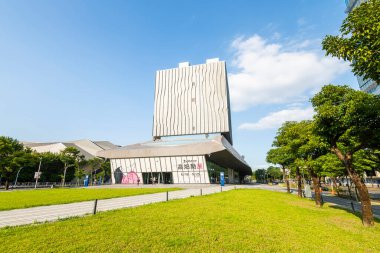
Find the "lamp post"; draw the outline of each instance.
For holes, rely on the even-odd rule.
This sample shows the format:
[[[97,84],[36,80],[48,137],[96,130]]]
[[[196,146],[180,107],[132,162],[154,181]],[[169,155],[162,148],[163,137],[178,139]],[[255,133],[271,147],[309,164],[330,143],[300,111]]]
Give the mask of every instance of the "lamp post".
[[[40,159],[38,171],[36,177],[35,187],[34,187],[36,190],[37,186],[40,173],[42,158],[41,156]]]
[[[25,167],[22,167],[18,170],[14,184],[14,187],[16,187],[17,182],[20,171]]]

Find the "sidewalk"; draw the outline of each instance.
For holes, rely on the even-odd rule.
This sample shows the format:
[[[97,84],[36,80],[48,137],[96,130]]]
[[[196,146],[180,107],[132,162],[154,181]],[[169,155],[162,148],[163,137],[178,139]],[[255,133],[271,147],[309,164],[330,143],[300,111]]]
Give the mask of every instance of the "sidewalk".
[[[342,198],[336,196],[329,193],[323,193],[323,199],[324,201],[343,208],[352,211],[351,202],[353,203],[355,211],[357,212],[361,212],[361,203],[356,201]],[[378,201],[371,201],[373,214],[376,218],[380,219],[380,205]]]
[[[322,194],[324,202],[327,202],[335,206],[336,206],[352,211],[351,202],[353,203],[355,211],[357,212],[361,212],[361,206],[360,202],[355,201],[338,197],[329,193],[323,192]],[[281,187],[277,185],[275,185],[255,184],[257,185],[252,185],[251,189],[252,188],[268,190],[284,192],[286,192],[286,188]],[[377,201],[372,201],[372,209],[375,217],[380,219],[380,203]],[[297,194],[297,189],[291,189],[293,194]]]
[[[82,216],[88,214],[92,214],[94,211],[95,201],[84,201],[75,203],[55,205],[26,208],[24,209],[19,209],[4,211],[0,211],[0,227],[31,224],[39,222],[51,221],[76,216]],[[222,188],[219,186],[203,186],[206,188],[188,189],[175,191],[141,195],[108,199],[98,200],[96,210],[98,212],[131,207],[139,206],[152,203],[163,202],[168,200],[188,198],[187,197],[204,195],[217,193],[223,191],[227,191],[235,189],[235,186],[226,186]]]

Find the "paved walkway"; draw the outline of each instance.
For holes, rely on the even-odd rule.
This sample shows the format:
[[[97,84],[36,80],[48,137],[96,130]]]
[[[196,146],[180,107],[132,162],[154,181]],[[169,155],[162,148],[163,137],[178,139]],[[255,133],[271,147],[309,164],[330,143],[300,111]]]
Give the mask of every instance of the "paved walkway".
[[[51,221],[76,216],[81,216],[93,213],[95,201],[86,201],[82,202],[47,206],[33,207],[29,208],[4,211],[0,211],[0,227],[23,225],[40,222]],[[99,200],[97,202],[97,211],[104,211],[139,206],[152,203],[163,202],[168,200],[179,199],[195,196],[211,194],[223,191],[227,191],[235,189],[235,186],[226,186],[221,189],[221,187],[213,185],[204,188],[190,189],[175,191],[150,194],[133,196]]]
[[[97,203],[97,212],[139,206],[152,203],[162,202],[175,199],[181,199],[193,196],[207,195],[229,190],[245,188],[252,189],[260,189],[283,192],[286,192],[286,189],[278,186],[273,186],[262,184],[256,184],[254,185],[248,185],[228,186],[222,187],[213,185],[211,186],[195,186],[191,189],[188,189],[176,191],[133,196],[100,200]],[[76,216],[81,216],[93,213],[95,201],[84,201],[75,203],[56,205],[35,207],[5,211],[0,211],[0,227],[32,224],[37,222],[54,221],[60,219]],[[356,211],[361,211],[361,207],[359,202],[344,199],[325,193],[323,195],[324,201],[345,209],[351,210],[351,202],[353,202]],[[380,204],[377,202],[373,202],[373,209],[375,217],[380,218]],[[294,190],[293,193],[298,194]]]
[[[346,209],[350,211],[352,211],[351,202],[353,203],[355,211],[360,212],[361,212],[361,206],[360,202],[355,201],[338,197],[325,192],[323,192],[323,198],[324,202],[327,202],[335,206]],[[249,187],[251,188],[262,189],[267,190],[283,192],[286,192],[286,188],[281,187],[277,185],[272,185],[274,186],[263,184],[256,184]],[[380,202],[376,201],[372,201],[372,209],[375,217],[380,219]],[[297,194],[297,190],[295,189],[291,189],[293,190],[293,194]]]

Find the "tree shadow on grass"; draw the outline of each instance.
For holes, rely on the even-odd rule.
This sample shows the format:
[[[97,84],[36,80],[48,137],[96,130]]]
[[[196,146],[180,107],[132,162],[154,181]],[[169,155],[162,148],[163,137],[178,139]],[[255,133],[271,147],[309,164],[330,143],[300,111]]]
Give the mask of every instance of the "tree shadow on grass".
[[[357,209],[354,213],[351,209],[344,208],[340,206],[335,205],[331,205],[328,207],[335,209],[342,210],[354,215],[360,219],[361,221],[362,219],[362,217],[361,212],[357,211]],[[380,223],[380,219],[375,217],[374,216],[374,220],[376,223]]]

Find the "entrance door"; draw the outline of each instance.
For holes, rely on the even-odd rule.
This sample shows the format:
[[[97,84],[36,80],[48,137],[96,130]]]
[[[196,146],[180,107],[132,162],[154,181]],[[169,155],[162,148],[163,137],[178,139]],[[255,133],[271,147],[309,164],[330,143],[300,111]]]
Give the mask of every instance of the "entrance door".
[[[152,179],[152,175],[151,175],[152,173],[142,173],[143,180],[143,184],[152,184],[151,177]]]
[[[166,184],[171,184],[173,183],[172,178],[172,173],[170,172],[151,172],[147,173],[142,173],[143,181],[144,184],[155,184],[159,183]]]
[[[163,174],[163,183],[166,184],[171,184],[173,183],[172,178],[172,172],[165,172],[161,173]]]

